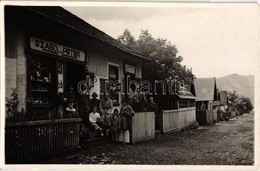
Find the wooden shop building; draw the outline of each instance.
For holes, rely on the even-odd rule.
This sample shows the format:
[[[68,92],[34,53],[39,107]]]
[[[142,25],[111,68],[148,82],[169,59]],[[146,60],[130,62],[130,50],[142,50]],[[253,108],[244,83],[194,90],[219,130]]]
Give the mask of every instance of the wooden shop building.
[[[65,118],[63,114],[66,102],[66,98],[65,94],[68,92],[69,86],[73,86],[76,97],[77,95],[77,84],[82,80],[86,80],[88,84],[95,85],[90,91],[90,97],[93,92],[98,92],[98,98],[102,98],[101,94],[105,80],[121,81],[125,83],[127,74],[130,80],[141,81],[142,75],[142,65],[147,59],[122,45],[118,41],[62,8],[60,7],[12,6],[5,6],[4,10],[5,20],[5,84],[6,98],[10,99],[15,88],[18,95],[19,102],[17,111],[10,112],[6,114],[5,137],[5,159],[6,163],[27,163],[33,162],[33,160],[75,153],[79,150],[79,135],[81,118]],[[149,118],[149,122],[154,122],[153,113],[148,113],[137,115],[134,128],[138,132],[141,128],[138,127],[138,117],[144,118],[140,124],[144,124],[145,118]],[[120,108],[121,102],[123,95],[122,94],[111,97],[115,108]],[[136,141],[145,139],[146,133],[140,137],[133,137]],[[154,129],[150,130],[152,139],[154,136]]]

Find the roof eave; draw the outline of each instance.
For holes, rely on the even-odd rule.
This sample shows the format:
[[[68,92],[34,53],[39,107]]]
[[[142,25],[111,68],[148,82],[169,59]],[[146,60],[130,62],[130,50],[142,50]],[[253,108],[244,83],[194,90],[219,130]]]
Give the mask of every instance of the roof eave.
[[[25,8],[30,10],[49,19],[56,22],[66,26],[82,33],[87,35],[88,36],[89,36],[96,39],[97,40],[110,45],[111,46],[113,46],[113,47],[123,51],[131,55],[132,56],[142,59],[144,61],[151,61],[151,60],[141,55],[134,52],[130,52],[120,47],[116,46],[115,47],[114,45],[104,41],[105,40],[99,39],[96,37],[92,35],[90,35],[83,31],[71,25],[65,23],[61,21],[57,21],[47,15],[46,15],[43,13],[32,8],[26,8],[25,6]]]

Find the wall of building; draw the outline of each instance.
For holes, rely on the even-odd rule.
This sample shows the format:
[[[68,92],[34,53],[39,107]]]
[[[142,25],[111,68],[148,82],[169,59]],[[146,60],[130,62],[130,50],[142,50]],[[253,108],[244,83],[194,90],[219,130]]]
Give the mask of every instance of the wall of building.
[[[136,78],[141,78],[142,66],[142,61],[133,59],[129,59],[129,54],[128,56],[122,53],[118,52],[114,51],[116,50],[107,49],[109,48],[104,46],[102,47],[100,47],[100,49],[94,48],[89,47],[87,52],[89,59],[89,70],[94,73],[98,76],[100,77],[107,78],[108,64],[114,64],[119,65],[119,74],[120,78],[122,78],[124,74],[124,63],[128,63],[128,65],[130,60],[130,64],[134,64],[136,67]],[[103,52],[100,51],[101,48],[102,48]]]
[[[127,64],[134,65],[136,69],[135,76],[137,78],[141,79],[142,75],[142,60],[134,58],[129,56],[131,55],[127,55],[118,50],[116,50],[112,47],[110,47],[107,45],[100,44],[94,41],[90,42],[89,43],[89,47],[88,45],[87,53],[89,60],[89,71],[93,73],[94,73],[96,81],[97,81],[94,85],[90,92],[90,96],[94,91],[98,94],[98,98],[100,98],[100,86],[101,82],[100,79],[108,79],[108,69],[109,65],[113,65],[118,67],[119,71],[119,82],[120,80],[123,84],[124,82],[125,75],[124,74],[124,64]],[[119,96],[119,103],[123,100],[123,96],[121,93]],[[119,111],[120,109],[121,103],[119,106],[115,106]]]
[[[180,129],[187,126],[191,125],[192,123],[196,121],[196,112],[195,107],[191,107],[193,108],[187,108],[175,110],[164,110],[162,114],[163,130],[163,132],[168,132],[174,130]]]
[[[141,73],[142,61],[111,46],[100,42],[94,39],[70,29],[63,25],[52,22],[43,17],[35,16],[28,12],[13,10],[15,11],[9,11],[6,16],[8,17],[6,24],[6,61],[6,97],[10,97],[13,88],[17,89],[20,102],[18,108],[21,109],[26,107],[26,92],[27,86],[26,84],[27,80],[26,71],[27,57],[31,53],[28,51],[27,38],[33,36],[69,47],[84,51],[89,58],[89,70],[94,73],[98,81],[95,85],[95,87],[92,91],[99,91],[99,79],[108,79],[108,64],[117,65],[119,66],[119,77],[123,82],[124,70],[124,63],[134,64],[136,67],[136,78],[141,78]],[[120,101],[122,100],[120,96]],[[11,22],[16,21],[18,22]]]
[[[27,82],[26,75],[26,65],[25,44],[25,38],[23,33],[19,30],[14,27],[6,27],[10,30],[7,31],[6,37],[11,39],[9,39],[6,43],[5,54],[6,54],[5,69],[5,74],[6,78],[5,79],[6,83],[5,88],[6,93],[6,97],[9,98],[12,92],[12,89],[16,89],[18,93],[19,102],[18,107],[19,112],[23,107],[25,110],[26,106],[26,80]]]
[[[198,121],[200,125],[211,124],[212,124],[218,121],[218,115],[216,110],[197,110],[196,113],[196,117],[197,123]]]

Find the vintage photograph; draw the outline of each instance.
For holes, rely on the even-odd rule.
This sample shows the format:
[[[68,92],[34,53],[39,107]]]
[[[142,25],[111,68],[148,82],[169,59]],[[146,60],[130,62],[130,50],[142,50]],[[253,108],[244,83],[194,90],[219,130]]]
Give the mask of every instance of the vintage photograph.
[[[1,76],[3,97],[1,109],[2,127],[4,133],[1,137],[4,144],[4,165],[29,164],[90,165],[138,165],[143,166],[170,165],[175,166],[182,165],[253,166],[257,164],[255,153],[255,113],[257,109],[255,93],[258,77],[258,38],[258,3],[130,3],[95,4],[89,3],[76,4],[62,3],[53,4],[43,3],[14,4],[5,2],[2,6],[3,22],[1,40],[3,44],[1,64]]]

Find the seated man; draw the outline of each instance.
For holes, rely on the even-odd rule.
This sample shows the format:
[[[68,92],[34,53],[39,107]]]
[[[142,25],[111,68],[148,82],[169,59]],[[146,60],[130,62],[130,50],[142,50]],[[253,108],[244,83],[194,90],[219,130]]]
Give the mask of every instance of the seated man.
[[[95,131],[98,131],[102,137],[103,135],[104,137],[102,130],[103,129],[99,126],[102,125],[102,120],[100,115],[97,111],[97,107],[95,105],[93,109],[93,110],[89,115],[89,119],[90,125],[94,127]]]

